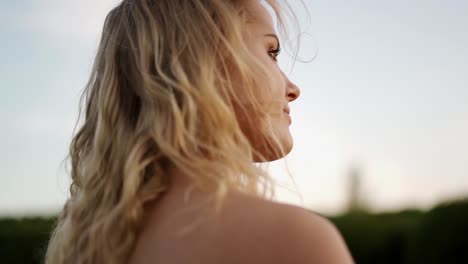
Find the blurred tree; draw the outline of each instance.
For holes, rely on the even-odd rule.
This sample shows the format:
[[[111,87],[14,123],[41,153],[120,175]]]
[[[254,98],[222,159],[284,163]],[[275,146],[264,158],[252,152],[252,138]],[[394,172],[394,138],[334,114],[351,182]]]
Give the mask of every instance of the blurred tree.
[[[362,186],[362,171],[360,167],[356,165],[350,167],[348,174],[348,203],[346,208],[347,212],[368,212],[368,202],[364,194]]]

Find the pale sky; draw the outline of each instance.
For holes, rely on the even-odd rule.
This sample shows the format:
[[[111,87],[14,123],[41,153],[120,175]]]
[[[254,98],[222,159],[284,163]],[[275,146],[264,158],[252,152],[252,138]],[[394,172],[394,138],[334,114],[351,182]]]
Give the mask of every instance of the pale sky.
[[[468,195],[468,1],[439,1],[374,1],[304,0],[311,15],[307,26],[304,10],[300,7],[297,12],[305,33],[302,38],[300,56],[306,59],[318,56],[310,63],[297,63],[291,71],[287,68],[288,54],[279,55],[280,64],[301,89],[301,97],[291,104],[292,132],[296,144],[287,159],[304,201],[278,189],[279,201],[302,205],[323,213],[337,213],[343,210],[346,199],[347,172],[351,164],[359,164],[363,173],[363,190],[373,210],[392,210],[407,207],[429,208],[441,200]],[[62,206],[67,196],[68,176],[60,164],[67,152],[78,110],[78,99],[90,71],[104,17],[116,1],[31,0],[27,1],[1,1],[0,6],[0,59],[0,76],[1,80],[0,115],[3,122],[0,132],[0,215],[15,214],[45,214],[55,212]],[[278,180],[286,182],[285,169],[278,163],[273,163],[271,172]],[[291,0],[292,6],[298,6],[298,0]]]

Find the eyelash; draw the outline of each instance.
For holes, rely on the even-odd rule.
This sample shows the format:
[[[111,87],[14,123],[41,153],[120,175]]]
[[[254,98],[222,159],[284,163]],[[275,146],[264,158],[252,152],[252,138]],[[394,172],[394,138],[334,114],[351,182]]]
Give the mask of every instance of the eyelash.
[[[280,53],[281,52],[281,48],[279,47],[277,48],[269,51],[268,54],[273,55],[272,58],[275,61],[277,61],[277,57]]]

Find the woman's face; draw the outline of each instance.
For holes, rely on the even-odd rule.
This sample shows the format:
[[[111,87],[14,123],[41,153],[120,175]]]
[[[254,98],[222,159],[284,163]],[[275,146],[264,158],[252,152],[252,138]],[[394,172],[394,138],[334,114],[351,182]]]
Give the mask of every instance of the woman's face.
[[[257,86],[253,92],[258,100],[266,103],[267,118],[269,119],[272,125],[273,132],[282,146],[286,154],[290,152],[293,145],[293,141],[289,129],[291,123],[291,119],[289,113],[290,109],[288,103],[293,101],[298,98],[300,91],[285,75],[279,67],[276,58],[279,47],[279,41],[274,28],[272,18],[267,10],[258,0],[248,1],[248,13],[253,16],[253,20],[246,24],[244,32],[244,40],[251,53],[267,70],[269,76],[256,78],[256,82]],[[244,128],[249,138],[257,150],[270,161],[282,158],[264,146],[255,146],[255,144],[263,141],[255,139],[262,137],[260,128],[261,124],[255,124],[256,127]]]

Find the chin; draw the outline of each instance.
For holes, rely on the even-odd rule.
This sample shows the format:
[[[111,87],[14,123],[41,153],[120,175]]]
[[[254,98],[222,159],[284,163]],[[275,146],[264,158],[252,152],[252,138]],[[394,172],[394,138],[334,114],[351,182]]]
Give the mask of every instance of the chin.
[[[254,155],[254,162],[269,162],[281,159],[288,155],[291,151],[293,147],[293,141],[291,135],[284,137],[281,140],[282,147],[284,152],[282,156],[281,152],[279,149],[275,151],[274,149],[263,147],[260,151],[264,157],[262,157],[266,160],[262,160],[261,158]]]
[[[293,141],[292,137],[289,137],[285,143],[283,144],[283,148],[285,152],[285,155],[283,156],[287,156],[292,150],[293,146]],[[283,158],[282,156],[281,158]]]

